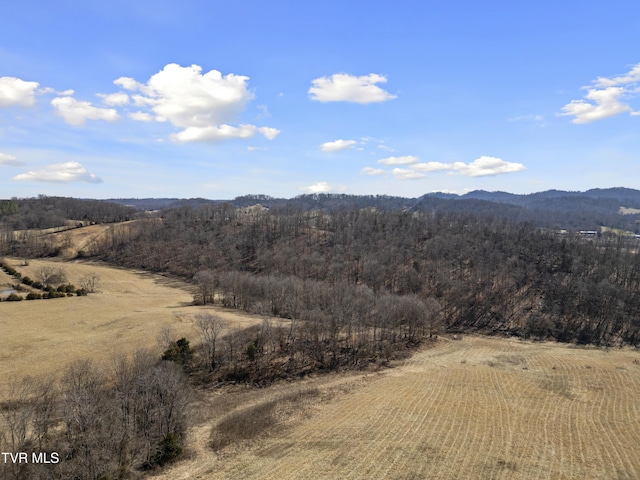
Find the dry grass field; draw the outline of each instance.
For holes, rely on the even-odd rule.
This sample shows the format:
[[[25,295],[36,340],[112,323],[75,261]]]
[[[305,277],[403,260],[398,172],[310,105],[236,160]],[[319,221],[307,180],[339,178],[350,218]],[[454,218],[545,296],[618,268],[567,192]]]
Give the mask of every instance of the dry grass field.
[[[78,287],[80,278],[93,271],[100,277],[98,292],[84,297],[77,297],[0,303],[0,329],[2,341],[0,348],[0,392],[4,390],[10,377],[36,376],[57,374],[72,361],[87,357],[107,367],[115,355],[131,353],[140,348],[159,348],[158,338],[166,328],[170,328],[175,339],[185,336],[195,342],[196,336],[193,321],[194,314],[205,311],[214,312],[224,317],[230,325],[248,326],[261,320],[257,317],[231,312],[191,306],[192,296],[186,284],[150,274],[84,262],[62,262],[50,260],[31,260],[29,266],[22,266],[19,260],[10,258],[5,260],[24,275],[36,278],[38,269],[43,266],[63,267],[70,282]],[[16,281],[0,271],[0,292]]]
[[[191,458],[172,467],[158,478],[171,479],[484,479],[640,479],[640,352],[633,350],[603,350],[550,343],[534,343],[468,336],[460,340],[442,339],[433,347],[419,352],[403,364],[386,371],[364,377],[342,376],[317,377],[309,382],[330,396],[319,396],[283,427],[259,438],[215,452],[210,449],[211,434],[224,416],[210,414],[207,420],[207,401],[203,402],[201,422],[191,429]],[[251,404],[267,400],[294,387],[287,383],[254,395],[248,400]],[[230,406],[227,416],[247,406],[240,401]],[[335,389],[340,384],[349,388]]]
[[[629,215],[636,214],[640,213],[640,209],[624,207],[621,206],[619,210],[619,213],[623,215]]]

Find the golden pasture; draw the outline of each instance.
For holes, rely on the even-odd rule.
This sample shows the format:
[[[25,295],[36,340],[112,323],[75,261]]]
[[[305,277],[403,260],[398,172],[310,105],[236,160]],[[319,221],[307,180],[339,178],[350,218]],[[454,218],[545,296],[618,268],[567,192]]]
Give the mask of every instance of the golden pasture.
[[[58,375],[71,361],[88,358],[108,367],[114,356],[131,353],[141,348],[159,348],[158,338],[166,328],[170,329],[175,340],[183,335],[197,344],[197,335],[193,318],[197,313],[209,311],[223,316],[230,325],[247,326],[260,320],[251,316],[208,308],[191,306],[192,296],[186,283],[169,280],[161,276],[86,262],[62,262],[50,260],[31,260],[29,266],[22,266],[17,259],[7,258],[7,262],[21,273],[35,279],[39,268],[43,266],[64,267],[70,283],[79,286],[80,279],[91,271],[100,277],[98,292],[84,297],[77,297],[0,303],[0,392],[11,377]],[[0,290],[4,290],[14,281],[2,271],[0,275]]]
[[[607,351],[552,343],[535,343],[469,336],[461,340],[440,340],[435,347],[421,351],[399,367],[365,377],[343,376],[341,382],[351,385],[347,393],[336,394],[329,400],[319,400],[288,427],[249,442],[214,452],[209,447],[212,428],[221,418],[205,419],[192,427],[190,441],[191,458],[172,467],[161,476],[166,479],[463,479],[640,479],[640,352],[628,349]],[[335,391],[336,376],[313,379],[317,386],[325,382],[325,391]],[[264,391],[264,402],[291,386],[282,385]]]

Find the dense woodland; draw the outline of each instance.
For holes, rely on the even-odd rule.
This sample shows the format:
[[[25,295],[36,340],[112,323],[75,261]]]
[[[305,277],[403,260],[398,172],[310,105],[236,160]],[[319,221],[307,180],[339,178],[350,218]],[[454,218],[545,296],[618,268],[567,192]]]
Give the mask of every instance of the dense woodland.
[[[436,201],[429,209],[426,195],[417,203],[412,200],[385,196],[304,195],[287,202],[264,196],[240,196],[234,203],[212,202],[168,208],[151,216],[114,203],[48,197],[1,201],[0,254],[24,256],[56,255],[55,248],[41,235],[13,235],[16,225],[42,228],[75,220],[93,222],[115,222],[133,218],[139,219],[96,239],[83,254],[120,265],[179,275],[195,283],[197,303],[220,302],[225,306],[299,321],[328,318],[340,332],[353,326],[378,333],[381,323],[394,331],[392,337],[417,343],[427,324],[451,331],[477,331],[605,345],[627,343],[636,345],[640,340],[639,298],[640,264],[637,239],[613,234],[587,238],[578,234],[565,234],[533,223],[505,218],[498,202],[510,209],[537,207],[549,202],[557,207],[545,211],[550,218],[559,207],[578,215],[576,207],[597,203],[583,223],[597,223],[603,211],[615,212],[614,202],[633,207],[640,198],[640,193],[629,189],[609,189],[582,195],[554,191],[530,196],[477,192],[469,198],[452,200],[428,196]],[[616,216],[635,223],[640,215],[620,215]],[[412,309],[422,312],[412,321]],[[254,201],[272,205],[268,209]]]
[[[358,197],[318,195],[281,202],[265,197],[242,197],[236,202],[195,202],[151,213],[112,203],[49,198],[0,202],[0,254],[22,257],[56,255],[55,246],[40,233],[15,235],[15,228],[66,226],[70,220],[96,222],[136,220],[96,238],[82,255],[119,265],[179,276],[192,283],[195,304],[216,304],[262,315],[262,325],[244,330],[229,330],[217,316],[201,315],[195,319],[201,335],[193,339],[167,339],[162,360],[145,355],[122,360],[109,375],[87,364],[73,366],[64,374],[60,386],[16,382],[16,405],[3,402],[3,450],[55,448],[65,455],[64,467],[38,471],[36,466],[4,467],[6,478],[128,478],[180,454],[186,419],[185,372],[195,383],[243,382],[260,385],[317,371],[381,365],[442,333],[474,332],[607,346],[640,345],[640,270],[639,241],[633,237],[612,234],[580,235],[523,220],[521,213],[529,207],[507,204],[503,210],[487,199],[449,199],[436,197],[418,202],[392,197]],[[597,205],[613,216],[615,199],[606,199]],[[584,220],[597,224],[602,211],[595,208]],[[565,201],[587,206],[593,199]],[[58,424],[52,435],[53,404]],[[637,215],[625,215],[624,222],[636,221]],[[542,202],[557,202],[552,195]]]
[[[190,390],[181,368],[172,362],[160,362],[151,353],[139,351],[134,358],[119,358],[108,372],[87,361],[72,364],[58,379],[13,379],[10,390],[0,404],[0,446],[3,452],[28,453],[28,462],[11,462],[9,458],[0,464],[0,476],[3,480],[140,478],[143,472],[162,465],[180,454],[187,423],[187,408],[190,398]],[[35,462],[31,454],[44,455],[45,462]]]
[[[636,240],[615,236],[586,239],[578,235],[563,235],[526,224],[469,214],[348,208],[325,211],[294,208],[240,209],[225,204],[167,210],[159,221],[139,222],[136,228],[115,232],[94,245],[91,254],[121,265],[180,275],[195,280],[209,278],[209,289],[220,293],[220,301],[231,307],[304,321],[322,313],[345,328],[354,320],[373,327],[380,317],[398,326],[401,337],[414,341],[413,328],[405,319],[411,316],[399,307],[385,307],[395,302],[420,304],[423,312],[418,323],[431,322],[431,311],[437,307],[436,322],[449,331],[477,331],[600,344],[639,343],[640,261],[635,249]],[[354,305],[362,304],[361,310],[353,313]]]
[[[86,222],[103,223],[126,221],[133,217],[137,210],[132,207],[96,200],[83,200],[61,197],[40,196],[36,198],[0,200],[0,226],[7,230],[39,229],[57,227],[67,225],[71,221],[78,223]]]

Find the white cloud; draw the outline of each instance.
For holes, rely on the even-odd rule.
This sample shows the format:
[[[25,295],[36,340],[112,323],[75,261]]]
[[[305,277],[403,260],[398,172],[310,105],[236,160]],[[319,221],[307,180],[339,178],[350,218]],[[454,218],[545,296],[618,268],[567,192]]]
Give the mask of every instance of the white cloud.
[[[628,112],[633,116],[640,115],[640,112],[636,111],[627,103],[628,99],[640,93],[640,64],[636,64],[627,74],[611,78],[598,77],[590,87],[582,87],[588,91],[582,100],[573,100],[562,108],[561,116],[574,116],[572,123],[581,124],[589,123]]]
[[[189,127],[175,134],[171,134],[171,139],[181,143],[197,141],[216,143],[231,139],[238,139],[251,138],[257,133],[263,134],[267,139],[271,140],[277,136],[280,132],[276,129],[267,127],[258,127],[251,125],[242,124],[238,127],[226,125],[201,127]]]
[[[104,120],[110,122],[117,120],[119,116],[116,110],[96,107],[89,102],[83,101],[79,101],[72,97],[57,97],[52,100],[51,104],[57,111],[58,115],[62,116],[65,121],[70,124],[76,126],[81,126],[85,124],[86,120]]]
[[[364,167],[361,171],[362,175],[363,174],[374,176],[379,175],[384,175],[388,172],[382,169],[377,169],[370,167]]]
[[[308,193],[325,193],[329,192],[334,189],[326,182],[322,181],[315,184],[306,187],[302,189]]]
[[[418,157],[414,156],[407,156],[395,157],[391,156],[393,157],[388,157],[380,160],[379,159],[377,163],[385,165],[403,165],[414,164],[419,161]]]
[[[406,165],[408,168],[395,168],[390,172],[397,178],[403,180],[425,178],[427,172],[446,171],[451,175],[461,175],[474,177],[487,176],[521,171],[527,168],[520,163],[508,162],[495,157],[486,156],[482,156],[468,164],[463,162],[447,163],[436,162],[416,163],[409,162],[408,160],[403,163],[394,157],[389,157],[393,159],[384,164],[391,165]],[[370,167],[366,167],[361,170],[361,174],[374,175],[382,175],[388,172],[384,170]],[[407,158],[418,158],[414,157],[399,157],[400,159]]]
[[[204,127],[226,123],[236,118],[253,96],[248,90],[246,84],[248,77],[231,74],[224,76],[218,71],[212,70],[203,75],[201,66],[182,67],[176,64],[169,64],[161,71],[151,77],[146,87],[141,91],[154,100],[153,112],[159,117],[166,119],[176,126],[183,127]]]
[[[391,173],[397,178],[401,180],[410,180],[423,178],[427,175],[415,171],[410,169],[398,168],[394,168]]]
[[[129,104],[129,97],[126,93],[118,92],[119,93],[107,94],[98,94],[98,96],[102,98],[104,104],[111,106],[121,106]]]
[[[258,130],[257,131],[264,135],[268,140],[272,140],[276,138],[280,132],[278,129],[269,127],[260,127],[256,129]]]
[[[127,77],[121,77],[117,79],[112,83],[120,86],[126,90],[134,91],[139,89],[145,85],[138,83],[135,79]]]
[[[72,89],[68,89],[63,91],[57,91],[54,89],[50,87],[44,87],[46,88],[38,89],[37,93],[40,94],[48,94],[53,93],[59,96],[70,96],[74,94],[76,92]]]
[[[128,114],[129,118],[134,119],[132,120],[147,122],[152,122],[154,117],[150,114],[146,112],[139,111],[135,111]]]
[[[358,142],[354,140],[344,140],[340,139],[335,141],[330,142],[326,142],[321,145],[321,150],[325,152],[335,152],[343,150],[349,148]]]
[[[600,87],[608,87],[626,84],[631,83],[640,82],[640,64],[636,64],[627,74],[613,78],[599,77],[597,79],[594,83]]]
[[[152,107],[156,103],[154,99],[138,94],[130,96],[133,100],[134,105],[140,107],[148,108]],[[159,117],[155,119],[158,121],[167,121],[167,119]]]
[[[454,164],[447,164],[439,162],[428,162],[426,163],[418,163],[411,166],[411,168],[417,171],[426,172],[439,171],[446,170],[450,170],[454,169]]]
[[[519,163],[507,162],[499,158],[487,156],[482,156],[468,164],[461,162],[455,162],[452,166],[452,170],[451,174],[457,174],[474,177],[487,176],[521,171],[526,169],[526,167]]]
[[[590,89],[584,97],[591,102],[583,100],[573,100],[562,108],[563,112],[560,116],[575,116],[571,123],[580,124],[589,123],[598,120],[617,115],[628,111],[632,113],[632,108],[627,104],[621,102],[620,99],[626,92],[623,87],[608,87],[603,89]]]
[[[398,97],[389,93],[375,84],[387,82],[387,77],[373,73],[359,77],[343,73],[334,74],[330,77],[322,77],[312,80],[312,86],[308,92],[312,100],[323,102],[337,102],[342,101],[362,104],[377,103],[387,101]]]
[[[91,173],[80,163],[74,161],[70,161],[60,164],[55,164],[47,166],[41,170],[30,171],[26,173],[15,176],[13,180],[24,181],[55,183],[67,183],[76,182],[101,183],[102,179]]]
[[[35,101],[35,91],[39,85],[39,83],[26,81],[13,77],[0,77],[0,107],[10,107],[14,106],[29,107],[34,105]]]
[[[3,153],[0,152],[0,166],[22,166],[26,164],[26,162],[21,161],[16,158],[15,156]]]
[[[175,64],[168,64],[160,72],[153,74],[145,85],[129,77],[121,77],[113,82],[126,90],[140,92],[132,96],[134,104],[143,109],[149,109],[148,116],[138,113],[129,116],[135,120],[148,121],[151,114],[156,121],[171,123],[182,130],[170,136],[174,141],[181,142],[203,141],[208,142],[218,142],[235,138],[249,138],[259,132],[271,140],[281,132],[274,128],[242,124],[236,127],[231,125],[254,97],[247,87],[248,77],[232,74],[223,75],[215,69],[203,74],[202,67],[195,65],[185,67]],[[268,114],[267,106],[260,106],[263,117]]]

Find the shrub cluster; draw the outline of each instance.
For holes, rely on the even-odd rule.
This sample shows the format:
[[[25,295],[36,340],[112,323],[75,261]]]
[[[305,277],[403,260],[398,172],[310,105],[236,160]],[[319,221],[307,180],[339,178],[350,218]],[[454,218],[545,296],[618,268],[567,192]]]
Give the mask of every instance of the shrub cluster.
[[[7,297],[6,301],[20,301],[24,299],[31,300],[59,298],[76,296],[87,296],[87,290],[83,288],[77,289],[73,284],[69,283],[60,285],[56,288],[50,285],[46,285],[39,281],[35,280],[28,276],[22,277],[20,273],[12,267],[8,265],[4,262],[0,262],[0,266],[7,274],[11,275],[20,280],[22,284],[43,291],[43,293],[39,293],[31,292],[25,297],[13,293]],[[19,283],[16,288],[20,288]]]
[[[16,277],[20,277],[20,274],[12,267],[8,265],[4,262],[0,262],[0,267],[9,275]]]

